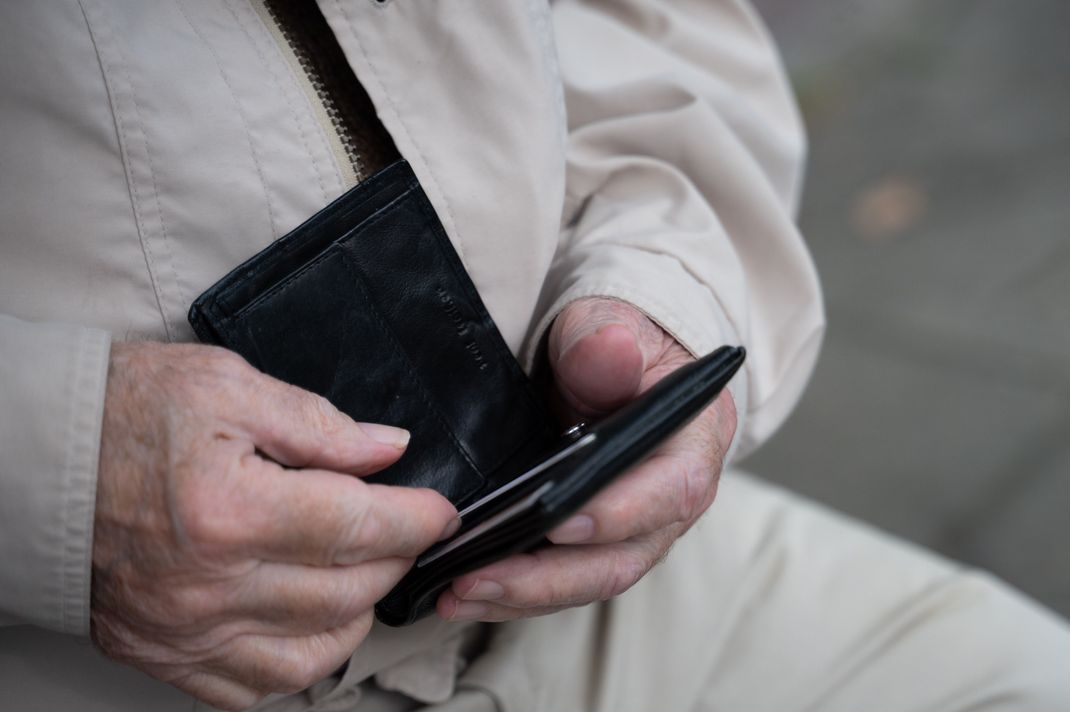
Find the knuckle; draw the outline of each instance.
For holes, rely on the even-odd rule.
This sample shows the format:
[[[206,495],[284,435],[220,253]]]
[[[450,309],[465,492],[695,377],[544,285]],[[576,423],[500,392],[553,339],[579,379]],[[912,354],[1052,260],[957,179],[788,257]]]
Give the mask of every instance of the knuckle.
[[[716,430],[719,454],[723,457],[725,444],[730,443],[735,435],[737,427],[737,413],[734,400],[729,390],[725,389],[717,399],[713,407],[717,417]]]
[[[574,605],[578,603],[585,603],[589,600],[590,578],[593,569],[574,566],[567,562],[558,562],[553,559],[550,551],[540,550],[533,553],[537,564],[534,575],[522,586],[513,586],[509,589],[525,600],[523,605],[530,607],[554,605]]]
[[[603,579],[601,587],[598,593],[598,600],[605,601],[620,595],[636,584],[644,576],[650,565],[640,557],[635,555],[620,555],[612,564],[607,576]]]
[[[233,458],[230,453],[193,446],[190,453],[184,454],[172,465],[173,477],[168,499],[170,525],[179,550],[195,556],[203,554],[216,555],[240,543],[243,509],[237,504],[247,500],[246,484],[248,480],[240,459]]]
[[[211,549],[218,538],[219,524],[210,504],[202,497],[189,494],[177,508],[177,520],[186,541],[196,549],[203,547]]]
[[[206,556],[215,556],[231,547],[236,541],[236,521],[229,510],[228,499],[225,493],[209,488],[194,485],[187,488],[187,491],[176,497],[174,505],[174,522],[179,546],[195,558]]]
[[[303,688],[309,687],[323,679],[340,666],[349,655],[332,654],[324,651],[317,655],[310,657],[306,663],[302,671],[304,677],[303,684]]]
[[[231,379],[246,379],[252,370],[247,361],[240,355],[230,350],[218,347],[207,347],[203,353],[204,365],[218,376]]]
[[[302,668],[303,663],[296,662],[292,665],[285,667],[280,673],[276,683],[273,688],[279,692],[290,694],[298,692],[304,689],[309,685],[306,682],[307,676]]]
[[[623,583],[620,572],[613,567],[599,581],[594,594],[594,600],[601,601],[606,601],[614,597],[624,590],[622,587]]]
[[[548,605],[572,603],[578,598],[575,591],[563,578],[549,577],[543,583],[541,587],[532,587],[519,592],[520,605],[527,607],[535,607]]]
[[[600,577],[594,590],[594,601],[608,601],[614,597],[622,594],[636,584],[648,571],[651,564],[639,556],[628,554],[621,554],[607,560],[605,569]]]
[[[285,660],[277,663],[272,667],[261,670],[256,676],[256,680],[252,683],[259,689],[271,692],[278,692],[288,694],[303,690],[299,676],[298,661]]]
[[[700,515],[704,509],[712,479],[707,468],[698,463],[690,463],[682,466],[681,470],[676,478],[675,499],[674,507],[675,513],[674,523],[690,523]]]
[[[734,406],[729,392],[725,390],[713,405],[704,411],[694,423],[692,440],[696,454],[704,460],[712,470],[718,471],[721,469],[729,445],[734,437],[736,428],[736,416]]]
[[[304,403],[303,415],[314,429],[322,434],[326,439],[331,440],[337,433],[339,429],[338,416],[338,411],[325,397],[311,393],[303,393]]]
[[[301,655],[293,655],[283,662],[276,671],[275,686],[276,691],[288,693],[295,693],[310,687],[322,677],[321,670],[322,665],[307,656]]]
[[[354,510],[349,516],[349,524],[339,545],[349,545],[360,551],[380,551],[389,544],[392,537],[388,527],[381,516],[374,508],[366,506]]]
[[[235,389],[247,386],[255,372],[242,357],[231,351],[217,347],[209,347],[198,352],[198,356],[191,365],[192,374],[204,388],[206,396],[216,398],[221,393],[232,393]]]
[[[376,595],[385,586],[377,586],[377,581],[369,579],[358,567],[348,581],[336,587],[324,587],[317,597],[314,616],[317,629],[333,630],[346,625],[364,613],[383,593]]]
[[[352,433],[347,432],[347,418],[325,397],[287,385],[297,394],[296,417],[300,419],[302,430],[307,432],[316,442],[316,446],[321,454],[332,459],[343,459],[350,448],[346,446],[352,441]]]
[[[345,579],[335,581],[331,584],[309,587],[299,610],[294,610],[290,618],[296,621],[302,621],[308,630],[335,631],[352,624],[370,611],[371,606],[395,584],[396,579],[386,580],[374,573],[368,573],[368,566],[352,566]]]

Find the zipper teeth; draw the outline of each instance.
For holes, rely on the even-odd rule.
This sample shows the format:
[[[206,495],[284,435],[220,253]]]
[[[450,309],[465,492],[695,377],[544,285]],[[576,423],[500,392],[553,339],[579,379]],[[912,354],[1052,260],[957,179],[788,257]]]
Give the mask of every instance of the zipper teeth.
[[[251,0],[252,5],[269,31],[285,60],[290,66],[301,89],[309,101],[316,119],[323,130],[331,153],[339,170],[343,185],[347,189],[359,183],[359,178],[344,146],[339,130],[331,120],[326,108],[314,87],[308,74],[303,68],[296,54],[283,33],[282,29],[263,0]]]
[[[334,35],[314,0],[261,0],[265,17],[271,24],[277,39],[285,43],[284,52],[304,80],[304,88],[331,137],[332,148],[346,164],[343,169],[347,183],[356,184],[397,160],[400,156],[389,135],[377,117],[374,106],[350,67]]]

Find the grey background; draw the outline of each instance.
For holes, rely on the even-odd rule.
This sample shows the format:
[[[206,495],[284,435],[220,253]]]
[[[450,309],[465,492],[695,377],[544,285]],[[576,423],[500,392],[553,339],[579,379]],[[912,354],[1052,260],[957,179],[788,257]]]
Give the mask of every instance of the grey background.
[[[1063,0],[980,1],[866,0],[755,0],[780,44],[808,123],[811,152],[801,223],[824,283],[830,327],[822,356],[808,391],[790,420],[766,447],[745,463],[750,470],[960,560],[990,569],[1064,614],[1070,614],[1070,253],[1070,1]]]

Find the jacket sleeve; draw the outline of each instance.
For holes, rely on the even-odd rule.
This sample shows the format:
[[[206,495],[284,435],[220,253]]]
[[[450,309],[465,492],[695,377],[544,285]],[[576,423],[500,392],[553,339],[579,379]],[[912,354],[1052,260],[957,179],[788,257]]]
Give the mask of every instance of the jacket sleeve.
[[[88,635],[92,535],[100,436],[110,343],[107,332],[82,327],[27,322],[0,314],[0,625],[28,623],[67,633]]]
[[[640,308],[695,354],[704,354],[725,343],[742,343],[749,349],[744,376],[735,378],[732,386],[740,421],[733,455],[742,456],[766,439],[793,408],[814,366],[825,324],[816,272],[793,222],[801,180],[805,136],[777,54],[760,20],[749,6],[737,0],[561,0],[552,7],[569,127],[565,207],[561,243],[544,290],[534,334],[542,335],[565,304],[592,294],[625,300]]]

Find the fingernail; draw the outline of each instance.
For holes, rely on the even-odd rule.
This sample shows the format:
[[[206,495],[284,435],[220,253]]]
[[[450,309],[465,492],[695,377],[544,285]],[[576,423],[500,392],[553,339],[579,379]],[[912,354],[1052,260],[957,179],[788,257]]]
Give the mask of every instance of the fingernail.
[[[505,592],[503,587],[499,583],[489,580],[484,580],[480,579],[462,598],[471,601],[484,601],[497,600],[503,597]]]
[[[471,601],[460,601],[450,619],[451,620],[457,621],[466,620],[475,620],[485,617],[489,611],[489,606],[483,603]]]
[[[358,423],[361,430],[369,437],[378,442],[396,447],[402,449],[408,445],[410,438],[410,432],[404,429],[386,425],[374,423]]]
[[[578,515],[571,518],[561,525],[552,530],[549,535],[551,542],[559,544],[572,544],[579,543],[589,540],[594,534],[595,524],[593,519],[587,515]]]
[[[451,537],[458,531],[461,526],[461,520],[459,517],[455,517],[449,521],[438,540],[441,541]]]

